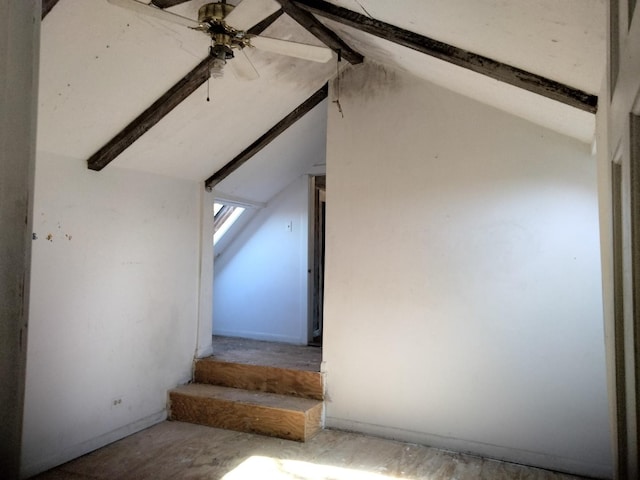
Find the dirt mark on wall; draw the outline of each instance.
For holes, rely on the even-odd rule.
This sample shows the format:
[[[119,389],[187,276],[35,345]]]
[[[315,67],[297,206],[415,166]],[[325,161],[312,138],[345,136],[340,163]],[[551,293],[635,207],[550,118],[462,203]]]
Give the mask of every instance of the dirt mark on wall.
[[[338,97],[342,100],[357,97],[362,100],[369,100],[387,94],[387,92],[395,90],[401,86],[401,79],[394,70],[372,61],[366,61],[361,64],[351,66],[342,70],[338,76],[334,79],[332,84],[334,95],[334,102]]]

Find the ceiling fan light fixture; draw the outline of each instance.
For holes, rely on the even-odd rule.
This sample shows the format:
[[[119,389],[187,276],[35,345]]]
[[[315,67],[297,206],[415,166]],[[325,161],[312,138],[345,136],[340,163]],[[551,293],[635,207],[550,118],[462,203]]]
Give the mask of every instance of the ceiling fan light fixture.
[[[211,56],[217,59],[225,60],[229,59],[234,58],[234,54],[232,49],[230,45],[223,43],[216,43],[210,47],[209,52]]]

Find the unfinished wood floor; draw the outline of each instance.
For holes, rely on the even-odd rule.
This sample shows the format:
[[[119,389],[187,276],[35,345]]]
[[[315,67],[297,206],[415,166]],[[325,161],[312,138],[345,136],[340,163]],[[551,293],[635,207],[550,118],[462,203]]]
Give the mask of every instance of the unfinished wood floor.
[[[178,422],[164,422],[38,476],[37,480],[112,480],[116,479],[155,480],[173,479],[276,480],[390,480],[394,479],[457,480],[576,480],[578,477],[419,446],[348,433],[325,430],[306,443],[302,443]]]
[[[318,347],[302,346],[253,340],[231,337],[213,336],[213,358],[224,361],[267,366],[319,372],[322,359],[322,349]]]

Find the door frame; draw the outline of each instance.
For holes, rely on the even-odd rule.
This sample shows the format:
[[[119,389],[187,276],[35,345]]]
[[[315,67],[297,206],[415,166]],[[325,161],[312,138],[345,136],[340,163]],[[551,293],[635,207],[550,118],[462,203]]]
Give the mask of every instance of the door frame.
[[[325,229],[326,193],[326,175],[310,175],[309,188],[309,253],[308,272],[309,276],[308,289],[308,345],[322,346],[323,318],[324,275]]]
[[[607,87],[599,99],[598,119],[601,144],[598,148],[601,168],[601,219],[605,309],[605,323],[614,471],[614,478],[620,480],[635,479],[640,477],[640,213],[640,9],[633,0],[611,0],[608,4],[609,33],[608,38]]]

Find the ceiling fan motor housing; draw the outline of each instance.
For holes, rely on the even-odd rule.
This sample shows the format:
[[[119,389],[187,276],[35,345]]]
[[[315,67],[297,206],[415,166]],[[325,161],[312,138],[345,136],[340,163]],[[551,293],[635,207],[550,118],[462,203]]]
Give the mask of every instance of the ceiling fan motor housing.
[[[237,30],[226,24],[224,18],[233,10],[234,6],[226,4],[226,1],[204,4],[199,10],[198,15],[199,29],[210,36],[216,49],[216,57],[222,58],[221,52],[223,49],[218,47],[224,47],[227,52],[226,58],[233,58],[231,47],[242,48],[248,44],[248,39],[245,35],[245,32]]]
[[[199,23],[209,23],[209,24],[222,22],[227,15],[233,10],[234,6],[226,4],[225,2],[216,2],[203,5],[198,12],[198,19]]]

